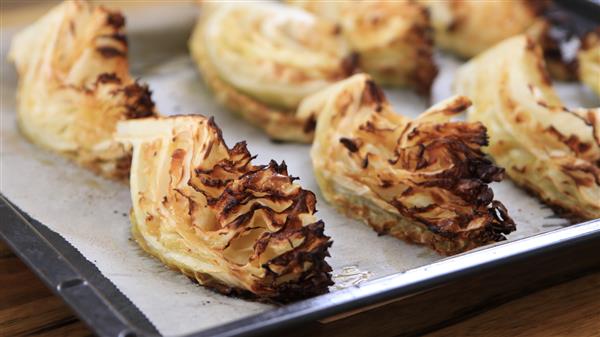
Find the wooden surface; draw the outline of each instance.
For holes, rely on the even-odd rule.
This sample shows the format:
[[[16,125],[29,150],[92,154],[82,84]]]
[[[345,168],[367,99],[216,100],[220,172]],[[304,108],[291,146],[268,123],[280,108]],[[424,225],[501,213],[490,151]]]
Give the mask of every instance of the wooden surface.
[[[13,336],[30,336],[34,335],[41,336],[89,336],[93,335],[87,327],[73,315],[72,311],[41,282],[0,240],[0,336],[4,337]]]
[[[427,337],[464,336],[517,337],[521,336],[534,337],[571,336],[600,337],[600,273],[595,273],[518,299],[454,325],[442,329],[432,333]],[[93,335],[87,327],[73,315],[72,311],[47,289],[43,283],[0,241],[0,336],[89,336]]]

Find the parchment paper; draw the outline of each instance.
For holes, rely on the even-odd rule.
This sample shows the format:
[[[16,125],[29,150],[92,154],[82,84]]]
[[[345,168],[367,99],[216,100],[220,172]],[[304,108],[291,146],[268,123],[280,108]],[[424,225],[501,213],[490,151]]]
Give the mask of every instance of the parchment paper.
[[[61,235],[85,256],[135,304],[164,335],[176,335],[197,331],[271,309],[271,306],[222,296],[198,286],[182,275],[166,268],[161,263],[142,252],[130,237],[127,213],[131,203],[127,185],[106,180],[74,165],[56,155],[37,148],[26,141],[16,129],[15,110],[16,75],[13,66],[7,63],[6,56],[12,35],[17,29],[2,30],[1,138],[0,187],[2,193],[25,212]],[[240,140],[247,140],[251,152],[258,155],[257,162],[267,163],[269,159],[285,160],[292,175],[301,177],[300,184],[318,194],[318,215],[326,222],[326,233],[335,240],[328,261],[334,269],[336,284],[331,291],[369,279],[374,279],[430,263],[441,258],[429,249],[408,244],[388,236],[380,237],[365,224],[342,217],[323,201],[312,173],[308,145],[274,144],[259,131],[216,105],[187,54],[186,42],[197,9],[189,5],[175,4],[170,8],[138,9],[128,14],[131,70],[152,88],[159,111],[164,114],[200,113],[215,116],[229,146]],[[506,181],[493,186],[496,198],[504,202],[518,226],[518,230],[509,236],[511,240],[554,229],[566,224],[565,220],[558,218],[546,207]],[[398,112],[415,117],[431,103],[406,90],[386,90]],[[449,96],[453,72],[461,62],[445,55],[437,55],[441,72],[434,86],[433,103]],[[558,85],[559,93],[570,106],[589,106],[600,105],[591,92],[576,84]]]

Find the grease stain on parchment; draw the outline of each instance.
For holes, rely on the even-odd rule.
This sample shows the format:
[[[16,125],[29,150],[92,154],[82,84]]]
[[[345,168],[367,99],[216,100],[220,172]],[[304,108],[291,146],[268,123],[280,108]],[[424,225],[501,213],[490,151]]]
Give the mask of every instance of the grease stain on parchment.
[[[374,273],[367,271],[362,271],[354,265],[342,267],[341,271],[333,274],[332,278],[335,283],[332,290],[339,290],[358,285],[364,282],[372,277]]]

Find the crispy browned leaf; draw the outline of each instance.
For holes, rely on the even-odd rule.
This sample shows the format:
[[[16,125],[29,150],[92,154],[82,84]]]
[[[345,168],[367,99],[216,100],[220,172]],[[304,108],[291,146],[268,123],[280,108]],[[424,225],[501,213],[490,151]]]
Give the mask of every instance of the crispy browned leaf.
[[[543,201],[564,211],[573,219],[591,219],[600,217],[600,109],[572,109],[565,107],[554,90],[546,69],[541,48],[529,37],[521,35],[504,41],[470,61],[459,70],[455,87],[458,93],[468,95],[473,101],[474,107],[470,110],[469,120],[484,122],[490,133],[490,145],[487,150],[500,166],[505,167],[511,179],[536,195]]]
[[[120,178],[127,176],[129,171],[130,153],[112,139],[116,123],[121,120],[151,116],[155,114],[149,90],[132,79],[128,71],[127,52],[127,41],[124,30],[125,20],[120,13],[100,7],[94,7],[85,1],[65,1],[36,22],[21,32],[13,39],[9,57],[15,64],[19,75],[18,100],[18,120],[21,131],[34,143],[67,156],[79,164],[109,177]]]
[[[506,239],[504,235],[516,229],[502,203],[493,200],[493,193],[488,184],[502,179],[503,170],[493,165],[480,151],[487,143],[486,129],[481,123],[449,122],[450,118],[469,107],[470,101],[464,97],[455,97],[440,103],[413,120],[394,113],[380,88],[367,75],[358,74],[306,99],[300,107],[300,112],[318,111],[317,131],[311,154],[317,180],[326,199],[347,214],[365,221],[381,234],[389,234],[408,241],[426,245],[444,254],[453,254],[485,244]]]
[[[432,56],[433,44],[433,33],[427,9],[414,1],[326,1],[288,0],[286,2],[303,8],[317,15],[338,25],[342,34],[347,40],[351,48],[356,55],[359,68],[373,76],[378,83],[413,87],[421,94],[429,94],[432,83],[437,73],[437,69]]]
[[[580,80],[593,89],[596,94],[600,96],[600,27],[597,27],[595,31],[592,31],[586,34],[582,40],[582,44],[577,56],[578,64],[578,73]]]
[[[266,300],[286,302],[327,292],[331,284],[330,267],[325,261],[331,241],[323,234],[324,224],[314,217],[316,199],[312,192],[302,189],[288,173],[285,165],[271,161],[268,165],[258,166],[252,163],[252,157],[242,141],[230,149],[223,141],[220,130],[211,119],[196,115],[123,122],[119,124],[117,137],[124,142],[133,145],[133,162],[130,181],[133,204],[132,218],[134,236],[144,249],[170,266],[197,280],[201,284],[227,294],[241,295]]]
[[[472,57],[501,41],[509,37],[524,33],[534,23],[547,5],[547,1],[541,0],[484,1],[458,0],[418,0],[429,9],[433,26],[435,31],[435,41],[437,46],[466,58]]]

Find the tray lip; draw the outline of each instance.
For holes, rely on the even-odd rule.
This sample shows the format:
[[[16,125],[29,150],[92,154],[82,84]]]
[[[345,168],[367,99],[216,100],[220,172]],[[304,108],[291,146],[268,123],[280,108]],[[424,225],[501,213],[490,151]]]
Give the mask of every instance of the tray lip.
[[[475,273],[484,268],[491,268],[504,264],[509,264],[516,259],[522,259],[538,254],[543,254],[585,241],[600,239],[600,218],[567,227],[517,239],[497,245],[482,247],[477,250],[442,259],[433,263],[366,282],[357,286],[340,290],[271,310],[202,331],[185,335],[187,337],[226,337],[255,335],[269,332],[292,324],[322,319],[385,301],[390,301],[434,287],[469,273]],[[486,262],[465,263],[469,260],[483,260]],[[528,244],[535,246],[527,248]]]
[[[189,337],[216,336],[220,337],[247,336],[270,332],[303,322],[323,319],[349,311],[390,300],[434,287],[469,273],[475,273],[484,268],[490,268],[502,264],[508,264],[513,260],[560,249],[568,245],[575,245],[585,240],[600,239],[600,218],[587,222],[534,235],[495,245],[483,247],[479,249],[443,259],[424,266],[393,274],[366,282],[358,286],[340,290],[284,306],[271,309],[262,313],[185,335]],[[98,334],[104,336],[140,336],[155,336],[155,333],[140,330],[129,322],[109,303],[90,305],[80,301],[69,301],[62,292],[58,292],[49,276],[34,268],[33,271],[85,321]],[[26,219],[27,215],[0,193],[0,218],[7,219],[7,215],[17,215],[17,221],[0,224],[0,229],[5,226],[23,226],[28,233],[27,237],[16,238],[11,233],[0,230],[0,236],[13,250],[15,254],[30,265],[30,259],[23,247],[33,245],[41,245],[60,254],[62,259],[51,262],[63,265],[56,267],[74,267],[69,260],[65,258],[66,252],[83,257],[73,246],[55,247]],[[105,329],[94,322],[93,316],[99,312],[128,327],[107,333]],[[95,291],[100,291],[94,284],[80,274],[78,275]],[[138,310],[134,303],[130,304]],[[101,275],[99,270],[94,271]]]
[[[145,335],[147,331],[154,335],[158,335],[156,328],[140,309],[107,278],[98,270],[96,266],[60,235],[30,216],[13,203],[0,191],[0,238],[12,251],[55,294],[63,300],[74,312],[81,319],[99,336],[110,336],[129,337]],[[122,313],[126,308],[146,330],[144,334],[140,334],[140,329]],[[122,310],[116,309],[120,305]]]

